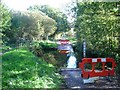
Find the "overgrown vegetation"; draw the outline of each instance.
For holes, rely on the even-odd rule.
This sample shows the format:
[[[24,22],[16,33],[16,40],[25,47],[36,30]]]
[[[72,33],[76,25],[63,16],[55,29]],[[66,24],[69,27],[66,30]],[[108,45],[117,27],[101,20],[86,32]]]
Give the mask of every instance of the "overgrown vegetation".
[[[60,78],[61,78],[59,74],[56,71],[56,70],[52,64],[49,64],[45,62],[42,58],[39,58],[33,55],[32,53],[25,49],[17,49],[4,53],[2,60],[4,61],[2,61],[3,63],[2,67],[3,69],[2,74],[3,78],[2,76],[2,82],[3,88],[57,88],[59,87],[61,82]]]
[[[119,22],[118,22],[120,18],[118,14],[119,14],[119,2],[79,2],[79,0],[78,0],[77,5],[77,12],[76,10],[77,16],[76,18],[75,29],[77,33],[78,47],[77,49],[79,54],[80,53],[82,56],[82,46],[83,40],[85,40],[87,45],[87,57],[96,57],[94,58],[101,57],[110,57],[115,59],[118,65],[117,69],[118,68],[120,64],[120,32],[119,28],[120,28]],[[119,69],[116,70],[120,70],[120,67]]]
[[[60,67],[64,67],[66,63],[67,58],[66,55],[60,54],[57,50],[57,43],[49,41],[44,41],[42,42],[35,42],[31,43],[31,45],[29,47],[30,51],[35,54],[35,55],[39,57],[43,57],[45,61],[55,66],[56,69],[59,69]]]
[[[56,38],[58,34],[64,34],[62,33],[70,30],[70,28],[68,24],[67,17],[64,13],[57,9],[51,7],[47,5],[41,5],[43,6],[36,5],[34,6],[29,8],[28,10],[33,11],[42,11],[43,12],[51,18],[55,20],[57,24],[56,23],[57,30],[51,35],[49,36],[52,37],[54,40]]]
[[[78,62],[83,58],[83,40],[85,40],[87,45],[86,56],[89,57],[111,57],[115,59],[117,63],[117,67],[116,69],[118,76],[120,72],[120,32],[119,28],[120,28],[119,20],[120,18],[119,16],[120,8],[116,6],[120,2],[80,2],[77,0],[76,6],[72,4],[66,8],[68,8],[68,13],[64,14],[58,10],[45,5],[46,6],[36,6],[30,7],[27,12],[18,12],[12,11],[7,8],[1,2],[0,5],[0,36],[1,40],[0,43],[4,46],[0,50],[3,50],[3,86],[4,88],[9,87],[26,87],[30,88],[37,87],[42,88],[47,87],[49,88],[58,87],[60,83],[59,76],[60,75],[56,75],[56,68],[64,67],[66,62],[66,55],[63,55],[57,52],[57,44],[55,43],[55,39],[61,37],[64,31],[67,35],[69,40],[75,45],[76,43],[75,52]],[[22,46],[26,46],[25,47],[29,48],[29,51],[24,49],[17,49]],[[72,19],[76,21],[68,22],[67,19],[70,15]],[[51,40],[54,42],[46,42],[46,40]],[[70,27],[71,27],[73,31],[70,31]],[[73,33],[77,35],[74,37]],[[9,50],[13,50],[10,53]]]

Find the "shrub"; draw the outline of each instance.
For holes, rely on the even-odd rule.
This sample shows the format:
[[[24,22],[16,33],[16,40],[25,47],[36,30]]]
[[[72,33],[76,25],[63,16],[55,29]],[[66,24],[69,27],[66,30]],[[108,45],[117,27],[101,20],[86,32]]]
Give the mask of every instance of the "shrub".
[[[3,68],[2,73],[2,81],[3,79],[2,84],[3,88],[56,88],[60,86],[61,81],[60,76],[56,71],[53,65],[51,64],[46,63],[44,60],[35,56],[30,52],[27,50],[21,49],[17,49],[19,50],[13,50],[4,54],[2,60],[3,58],[2,70]]]

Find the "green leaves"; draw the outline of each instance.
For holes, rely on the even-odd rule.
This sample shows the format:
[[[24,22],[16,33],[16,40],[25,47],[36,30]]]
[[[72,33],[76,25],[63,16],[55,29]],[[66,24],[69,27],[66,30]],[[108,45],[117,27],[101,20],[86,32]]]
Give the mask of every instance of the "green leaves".
[[[2,31],[5,31],[7,28],[8,30],[11,24],[10,20],[11,22],[11,15],[8,9],[1,3],[0,4],[0,29],[2,29]]]
[[[57,9],[52,8],[46,5],[42,5],[44,6],[34,6],[29,8],[29,10],[34,11],[40,11],[41,12],[42,11],[43,12],[51,18],[55,20],[56,22],[57,29],[56,27],[57,30],[53,33],[51,33],[53,34],[49,36],[53,37],[57,34],[61,33],[62,32],[66,32],[69,28],[67,21],[67,17],[61,12]],[[48,30],[47,29],[47,31],[48,31]]]
[[[0,35],[1,41],[0,39],[0,44],[2,44],[6,43],[7,40],[8,42],[8,37],[7,39],[5,32],[10,30],[11,22],[11,14],[9,10],[1,3],[0,4]]]
[[[43,38],[48,39],[48,35],[49,36],[55,32],[56,30],[56,22],[51,18],[47,16],[41,12],[32,12],[29,11],[25,12],[10,12],[12,13],[11,28],[10,26],[11,30],[5,32],[6,35],[9,41],[8,42],[8,43],[13,44],[19,45],[18,44],[27,42],[32,41],[39,41],[43,39]]]
[[[77,19],[76,23],[75,28],[78,33],[77,34],[79,42],[82,42],[84,38],[85,40],[86,38],[87,43],[87,47],[90,49],[97,50],[97,51],[101,51],[102,53],[106,53],[106,57],[107,56],[111,56],[109,55],[111,54],[106,52],[112,52],[109,50],[113,49],[112,50],[116,49],[114,48],[119,46],[118,45],[116,46],[117,40],[114,40],[114,36],[117,35],[118,37],[118,30],[116,26],[118,24],[117,20],[118,20],[116,16],[115,17],[115,12],[117,12],[118,8],[117,10],[116,3],[112,2],[114,3],[107,2],[103,3],[105,2],[90,2],[92,3],[88,2],[82,3],[83,2],[78,2],[78,4],[77,9],[78,7],[77,15]],[[111,46],[115,46],[113,47],[111,48]],[[113,42],[114,41],[114,44]]]
[[[60,84],[61,81],[58,79],[60,79],[60,75],[55,73],[56,72],[54,66],[45,62],[45,61],[40,58],[36,57],[30,52],[24,49],[20,49],[16,50],[13,50],[4,54],[3,56],[2,73],[2,77],[3,83],[2,81],[3,88],[57,88]]]

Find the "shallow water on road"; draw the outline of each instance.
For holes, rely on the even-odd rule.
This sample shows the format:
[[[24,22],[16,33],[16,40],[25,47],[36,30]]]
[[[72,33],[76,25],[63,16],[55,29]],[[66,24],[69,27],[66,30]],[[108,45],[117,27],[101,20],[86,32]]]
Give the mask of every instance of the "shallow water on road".
[[[78,66],[76,65],[77,63],[76,64],[77,61],[77,60],[75,56],[70,56],[67,62],[67,68],[76,68]]]

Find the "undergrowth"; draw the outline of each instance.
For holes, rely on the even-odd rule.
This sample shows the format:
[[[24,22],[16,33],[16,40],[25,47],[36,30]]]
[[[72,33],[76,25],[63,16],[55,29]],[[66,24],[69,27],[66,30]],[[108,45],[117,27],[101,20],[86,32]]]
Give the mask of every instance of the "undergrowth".
[[[29,50],[21,49],[17,49],[4,53],[4,55],[2,57],[2,87],[5,88],[59,88],[61,81],[61,77],[56,71],[53,65],[51,64],[46,63],[43,59],[39,57],[39,58],[32,54]]]

